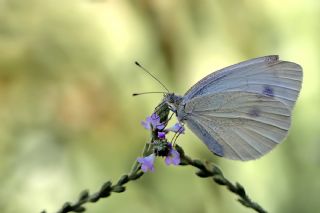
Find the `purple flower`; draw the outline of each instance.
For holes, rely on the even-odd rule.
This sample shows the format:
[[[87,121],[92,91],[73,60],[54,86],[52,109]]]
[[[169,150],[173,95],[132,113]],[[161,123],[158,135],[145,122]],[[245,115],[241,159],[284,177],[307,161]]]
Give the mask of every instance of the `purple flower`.
[[[165,159],[165,163],[168,165],[172,164],[175,165],[179,165],[180,163],[180,155],[178,151],[173,148],[171,144],[170,145],[171,147],[169,152]]]
[[[151,128],[153,129],[157,129],[161,130],[166,126],[160,122],[160,116],[155,113],[152,114],[152,115],[146,118],[146,120],[141,122],[141,123],[145,128],[146,129],[150,130]]]
[[[148,170],[152,172],[154,172],[154,166],[155,154],[152,154],[146,157],[141,157],[136,160],[140,163],[141,163],[141,168],[143,172],[147,172]]]
[[[185,133],[185,130],[184,125],[183,127],[180,123],[176,123],[175,125],[169,128],[168,129],[168,130],[176,133],[183,134]]]
[[[161,139],[165,139],[165,137],[166,133],[164,132],[158,132],[158,138]]]

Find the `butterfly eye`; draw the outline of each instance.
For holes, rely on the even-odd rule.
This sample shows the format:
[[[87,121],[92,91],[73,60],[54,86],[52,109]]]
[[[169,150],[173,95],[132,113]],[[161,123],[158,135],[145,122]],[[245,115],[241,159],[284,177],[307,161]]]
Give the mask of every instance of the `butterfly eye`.
[[[174,103],[174,99],[173,95],[169,94],[166,96],[168,103]]]

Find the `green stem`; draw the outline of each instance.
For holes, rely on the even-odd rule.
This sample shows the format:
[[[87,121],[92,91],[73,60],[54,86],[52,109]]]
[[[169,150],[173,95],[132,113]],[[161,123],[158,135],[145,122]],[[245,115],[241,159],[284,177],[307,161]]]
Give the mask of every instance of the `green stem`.
[[[183,166],[190,165],[200,170],[196,172],[197,173],[195,174],[202,178],[207,178],[212,177],[215,182],[220,185],[226,186],[228,190],[235,194],[239,196],[238,200],[242,205],[252,209],[260,213],[267,213],[267,211],[262,208],[258,203],[252,201],[246,193],[245,189],[244,188],[241,184],[237,183],[234,184],[226,178],[225,177],[222,172],[220,168],[210,162],[203,162],[199,160],[195,159],[194,160],[185,154],[183,150],[180,146],[176,145],[176,149],[180,154],[181,161],[180,165]]]
[[[252,209],[260,213],[266,213],[267,211],[262,208],[258,203],[252,201],[246,193],[245,189],[242,185],[238,183],[234,184],[226,178],[224,176],[220,168],[210,162],[206,161],[204,162],[196,159],[192,159],[184,153],[183,149],[177,145],[175,147],[180,154],[181,161],[180,166],[193,166],[199,170],[195,174],[202,178],[207,178],[212,177],[213,181],[219,185],[226,186],[228,190],[235,194],[239,196],[238,200],[242,205]],[[88,189],[81,192],[77,201],[73,203],[67,202],[56,213],[79,212],[85,212],[85,207],[83,206],[87,203],[93,203],[98,202],[101,198],[105,198],[110,196],[112,192],[117,193],[123,193],[126,189],[124,185],[129,182],[136,180],[143,176],[144,173],[141,170],[140,163],[135,161],[129,174],[125,174],[120,177],[118,181],[114,184],[110,181],[105,182],[98,191],[90,195]],[[149,152],[150,146],[148,142],[144,147],[144,148],[142,153],[144,157],[146,153]],[[42,213],[46,213],[45,209]]]

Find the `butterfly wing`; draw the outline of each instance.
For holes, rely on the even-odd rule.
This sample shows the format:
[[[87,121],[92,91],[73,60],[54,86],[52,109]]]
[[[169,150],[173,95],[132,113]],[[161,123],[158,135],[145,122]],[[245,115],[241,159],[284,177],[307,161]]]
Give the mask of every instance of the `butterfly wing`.
[[[286,137],[290,124],[290,109],[283,103],[274,98],[261,94],[246,92],[240,92],[228,91],[226,92],[214,93],[193,98],[185,103],[180,109],[180,115],[184,114],[185,118],[177,117],[181,120],[185,120],[188,126],[207,146],[212,152],[220,156],[236,160],[249,160],[258,158],[270,151]]]
[[[250,92],[262,94],[276,99],[284,103],[292,110],[292,109],[300,91],[302,79],[302,69],[300,65],[290,62],[280,61],[277,56],[273,55],[253,59],[236,64],[215,72],[202,79],[186,92],[184,99],[189,100],[195,97],[208,94],[230,91]]]

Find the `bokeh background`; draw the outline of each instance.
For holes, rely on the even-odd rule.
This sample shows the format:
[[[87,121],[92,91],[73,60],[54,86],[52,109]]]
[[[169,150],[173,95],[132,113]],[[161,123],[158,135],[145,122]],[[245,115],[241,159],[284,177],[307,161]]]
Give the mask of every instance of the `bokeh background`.
[[[247,59],[270,54],[279,54],[283,59],[299,63],[304,69],[304,79],[301,93],[294,111],[292,128],[286,141],[269,154],[258,160],[244,163],[221,159],[212,155],[190,131],[178,139],[179,143],[191,157],[213,161],[220,166],[229,179],[242,183],[251,197],[271,212],[318,212],[320,207],[320,127],[319,123],[320,91],[320,1],[314,0],[237,0],[176,0],[68,0],[0,0],[0,212],[6,213],[27,212],[39,212],[44,209],[54,213],[65,201],[74,201],[82,189],[97,190],[106,179],[116,181],[119,176],[129,171],[132,164],[139,155],[150,134],[140,126],[140,121],[150,114],[161,99],[161,95],[130,96],[134,92],[155,91],[164,90],[132,62],[137,60],[150,70],[173,91],[181,95],[198,80],[215,70]],[[87,212],[167,212],[203,213],[212,212],[252,212],[237,202],[235,196],[212,182],[195,176],[193,168],[165,166],[163,160],[157,159],[156,172],[147,174],[137,181],[129,183],[126,193],[116,194],[95,204],[89,204]]]

